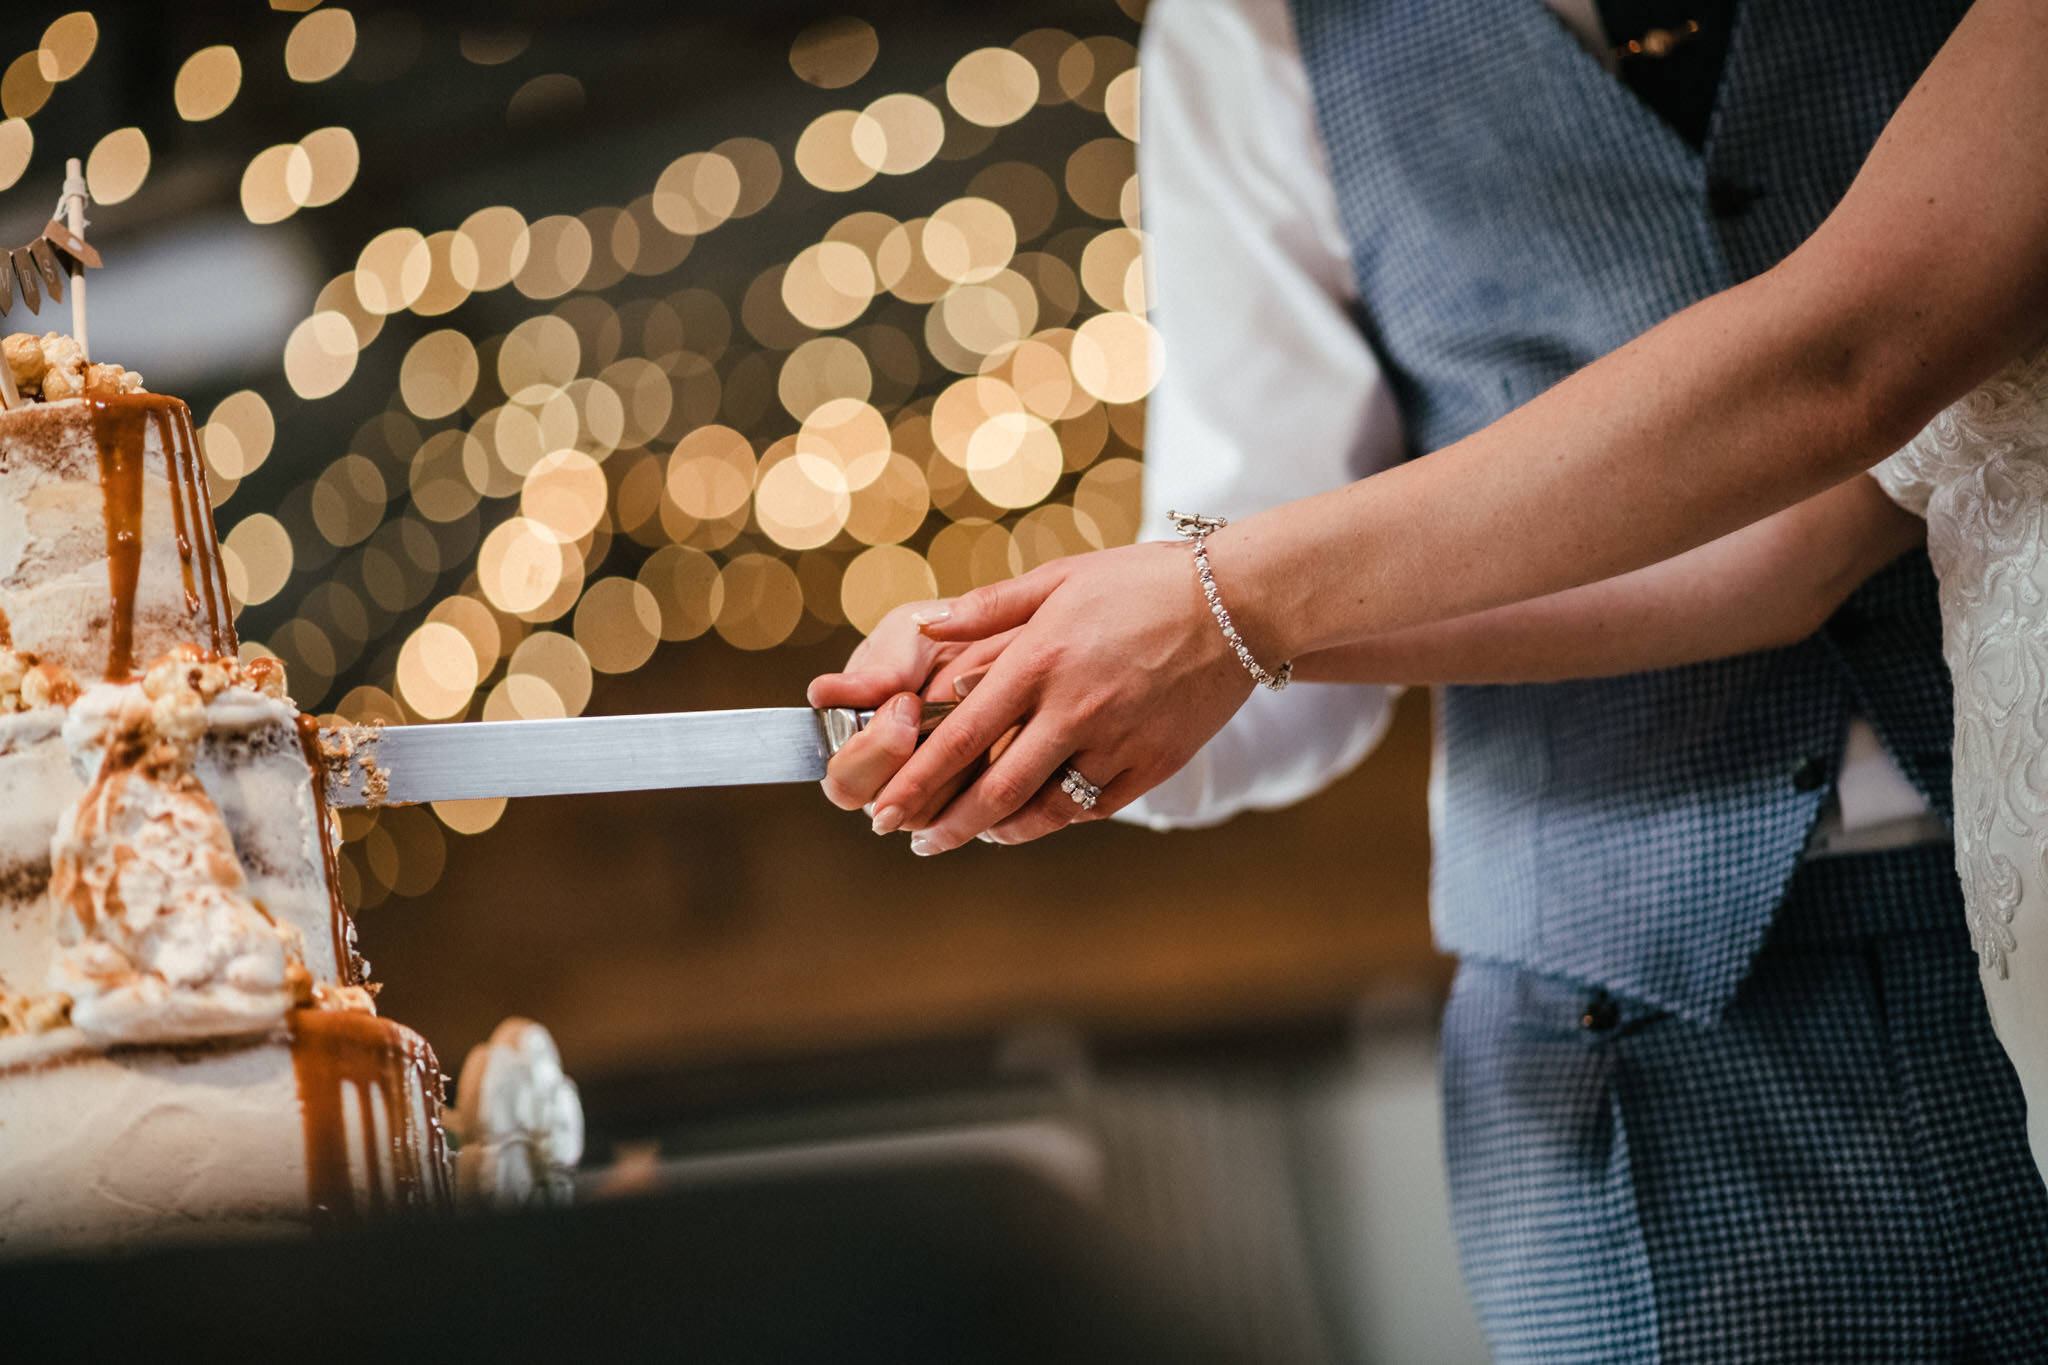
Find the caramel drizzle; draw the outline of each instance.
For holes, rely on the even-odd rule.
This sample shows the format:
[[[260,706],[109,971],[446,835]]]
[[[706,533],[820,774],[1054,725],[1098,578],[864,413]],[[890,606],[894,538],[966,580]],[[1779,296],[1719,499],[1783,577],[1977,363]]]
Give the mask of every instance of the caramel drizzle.
[[[437,1061],[424,1041],[371,1015],[357,1012],[302,1009],[291,1011],[288,1022],[306,1149],[309,1206],[316,1226],[337,1226],[396,1212],[446,1211],[450,1204],[445,1137],[438,1116],[440,1079]],[[354,1094],[362,1126],[361,1150],[366,1197],[359,1202],[349,1156],[345,1117],[349,1092]],[[429,1099],[426,1142],[422,1144],[407,1122],[407,1097],[415,1083]],[[381,1093],[388,1131],[381,1142],[376,1134],[374,1099]]]
[[[210,502],[188,408],[180,401],[160,395],[139,394],[87,397],[98,456],[106,523],[111,611],[106,679],[116,682],[134,677],[134,616],[143,541],[143,488],[146,429],[154,428],[162,451],[188,612],[207,633],[207,643],[215,654],[231,658],[237,648]]]
[[[337,981],[343,986],[359,984],[348,942],[349,921],[342,896],[337,852],[333,840],[330,810],[325,791],[326,761],[321,745],[319,725],[315,717],[301,712],[295,720],[302,752],[311,770],[317,830],[330,906],[330,923]]]
[[[193,558],[193,540],[182,459],[173,442],[171,427],[161,410],[150,413],[152,424],[156,427],[160,445],[164,452],[173,518],[174,541],[179,557],[187,614],[200,615],[202,603],[196,588]]]
[[[166,451],[176,454],[174,460],[167,459],[175,501],[182,500],[183,522],[190,525],[189,532],[181,530],[179,544],[187,591],[188,610],[202,611],[212,650],[224,658],[233,658],[239,647],[232,621],[232,612],[204,468],[189,408],[183,403],[172,399],[159,412]],[[198,579],[199,600],[193,595],[195,571]]]
[[[138,584],[142,541],[143,407],[129,400],[99,398],[89,399],[104,504],[111,607],[106,680],[126,680],[134,675],[133,644],[135,592]]]

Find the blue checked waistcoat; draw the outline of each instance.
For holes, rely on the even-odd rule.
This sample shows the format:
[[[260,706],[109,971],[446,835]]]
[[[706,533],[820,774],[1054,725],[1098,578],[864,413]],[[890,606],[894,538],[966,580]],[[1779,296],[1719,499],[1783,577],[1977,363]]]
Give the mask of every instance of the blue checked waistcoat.
[[[1295,17],[1361,298],[1361,325],[1389,375],[1417,453],[1452,444],[1694,301],[1769,269],[1813,231],[1842,195],[1891,114],[1968,5],[1962,0],[1747,0],[1739,7],[1704,152],[1695,150],[1583,50],[1540,0],[1295,0]],[[1699,1020],[1716,1018],[1746,974],[1833,782],[1851,709],[1868,717],[1905,773],[1946,819],[1950,808],[1951,703],[1933,575],[1918,551],[1871,578],[1817,636],[1790,648],[1623,678],[1550,685],[1455,687],[1442,691],[1433,898],[1437,936],[1446,950],[1589,982]]]

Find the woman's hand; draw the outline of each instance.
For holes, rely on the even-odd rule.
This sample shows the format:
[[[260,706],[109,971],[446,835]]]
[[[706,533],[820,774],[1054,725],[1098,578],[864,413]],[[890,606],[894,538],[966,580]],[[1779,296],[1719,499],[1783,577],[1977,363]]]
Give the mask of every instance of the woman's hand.
[[[806,692],[810,704],[817,708],[847,707],[876,710],[874,721],[850,739],[829,762],[823,786],[827,798],[844,810],[864,808],[905,763],[916,746],[923,701],[954,701],[964,697],[1010,637],[1006,633],[990,639],[965,642],[940,642],[920,633],[920,621],[945,616],[950,601],[909,603],[890,612],[852,653],[844,671],[815,678]]]
[[[1253,686],[1207,610],[1186,545],[1158,541],[1065,559],[922,612],[922,633],[938,648],[1002,636],[1005,641],[976,687],[875,796],[876,826],[920,830],[912,848],[921,854],[943,852],[987,831],[995,842],[1019,844],[1078,820],[1106,817],[1176,771],[1238,710]],[[1097,805],[1087,812],[1058,785],[1069,766],[1102,790]],[[962,790],[974,764],[1014,726],[1019,732]]]

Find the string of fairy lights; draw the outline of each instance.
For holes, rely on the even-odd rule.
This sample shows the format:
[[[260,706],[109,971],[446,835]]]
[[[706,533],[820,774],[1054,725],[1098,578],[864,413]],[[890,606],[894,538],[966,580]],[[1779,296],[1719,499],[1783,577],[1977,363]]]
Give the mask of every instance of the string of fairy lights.
[[[318,473],[263,510],[238,510],[234,494],[274,453],[278,419],[261,393],[244,389],[215,404],[200,429],[231,592],[245,606],[298,602],[252,651],[283,657],[299,704],[353,720],[499,719],[580,714],[599,676],[642,668],[662,643],[708,636],[753,651],[871,625],[898,603],[996,581],[1050,558],[1129,540],[1136,532],[1144,400],[1157,376],[1134,172],[1139,79],[1130,42],[1043,29],[961,55],[938,90],[892,92],[814,117],[787,150],[746,136],[678,155],[630,203],[531,218],[509,204],[483,205],[450,228],[384,230],[325,288],[282,348],[283,379],[298,399],[315,404],[342,392],[395,316],[442,319],[476,296],[510,291],[533,308],[511,328],[478,336],[449,325],[411,339],[389,400]],[[856,207],[801,250],[726,292],[695,286],[658,292],[700,241],[771,209],[791,175],[827,196],[852,195],[880,178],[912,177],[941,161],[975,165],[965,190],[907,219]],[[496,823],[501,800],[347,815],[349,895],[361,906],[430,889],[446,861],[445,831],[475,835]],[[241,209],[251,224],[277,223],[345,196],[361,168],[356,138],[335,126],[257,152],[240,178]],[[64,16],[0,80],[0,189],[21,175],[9,152],[52,87],[89,61],[97,30],[85,13]],[[854,86],[877,61],[877,32],[860,19],[815,23],[791,44],[791,73],[822,90]],[[296,1],[283,59],[291,80],[318,83],[348,67],[358,35],[348,10]],[[1055,168],[989,156],[997,131],[1062,103],[1103,117]],[[235,48],[215,45],[185,59],[173,95],[181,118],[202,122],[232,106],[245,74]],[[87,174],[101,203],[131,196],[148,175],[148,139],[124,128],[94,148]],[[531,78],[507,102],[514,127],[583,96],[573,76]],[[511,59],[524,42],[510,33],[463,35],[463,56],[482,65]],[[328,696],[342,676],[371,679]]]

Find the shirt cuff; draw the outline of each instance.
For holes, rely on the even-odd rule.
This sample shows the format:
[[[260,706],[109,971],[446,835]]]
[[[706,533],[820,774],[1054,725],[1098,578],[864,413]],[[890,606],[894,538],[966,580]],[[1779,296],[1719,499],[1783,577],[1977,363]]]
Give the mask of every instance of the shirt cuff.
[[[1356,766],[1384,736],[1400,689],[1374,685],[1301,683],[1281,693],[1255,691],[1226,726],[1177,773],[1123,809],[1114,818],[1158,829],[1192,828],[1216,825],[1243,811],[1287,806],[1318,792]]]

